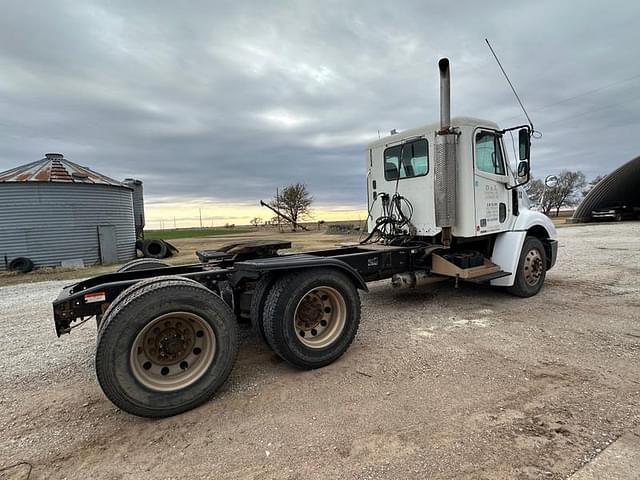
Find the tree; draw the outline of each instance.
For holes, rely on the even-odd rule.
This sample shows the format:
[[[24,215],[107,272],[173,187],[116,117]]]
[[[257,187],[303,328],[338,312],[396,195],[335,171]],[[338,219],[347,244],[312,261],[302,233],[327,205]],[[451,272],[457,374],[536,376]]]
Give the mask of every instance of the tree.
[[[530,182],[525,185],[525,190],[531,203],[537,205],[540,203],[544,189],[544,184],[542,180],[538,179],[531,178]]]
[[[258,217],[254,217],[250,222],[255,228],[259,228],[258,227],[262,222],[262,218]]]
[[[525,186],[525,190],[529,198],[530,202],[546,215],[548,215],[553,207],[552,198],[550,194],[551,188],[545,187],[543,179],[533,179]]]
[[[276,208],[293,220],[292,230],[296,232],[296,224],[300,221],[310,216],[311,206],[313,199],[304,183],[296,183],[283,188],[270,203],[272,207]]]
[[[607,176],[605,175],[598,175],[588,183],[586,187],[582,191],[582,195],[585,196],[601,181]]]
[[[562,206],[566,206],[575,205],[578,201],[580,192],[586,185],[586,178],[583,172],[579,171],[575,171],[563,170],[558,176],[558,181],[556,186],[552,188],[547,188],[545,195],[545,200],[548,195],[551,207],[556,209],[556,216],[559,216],[559,211]]]

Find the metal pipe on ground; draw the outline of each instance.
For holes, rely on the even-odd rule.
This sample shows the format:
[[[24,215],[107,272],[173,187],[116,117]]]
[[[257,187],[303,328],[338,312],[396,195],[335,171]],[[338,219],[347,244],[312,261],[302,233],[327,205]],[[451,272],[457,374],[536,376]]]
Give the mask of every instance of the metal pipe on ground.
[[[278,215],[279,219],[280,217],[291,223],[294,227],[299,228],[300,228],[305,231],[309,230],[304,226],[294,221],[290,218],[275,208],[261,200],[260,205],[268,208]]]

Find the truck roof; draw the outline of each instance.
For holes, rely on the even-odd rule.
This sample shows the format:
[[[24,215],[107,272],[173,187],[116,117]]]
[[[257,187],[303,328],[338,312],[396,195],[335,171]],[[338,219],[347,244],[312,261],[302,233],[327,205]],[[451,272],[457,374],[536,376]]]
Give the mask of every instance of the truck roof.
[[[384,146],[390,143],[394,143],[402,139],[419,135],[425,132],[436,131],[440,129],[440,122],[436,122],[402,131],[394,135],[388,135],[368,144],[367,149],[380,146]],[[498,130],[499,128],[497,124],[491,121],[481,119],[472,117],[454,117],[451,121],[452,127],[463,126],[469,126],[473,127],[478,126],[483,126]]]

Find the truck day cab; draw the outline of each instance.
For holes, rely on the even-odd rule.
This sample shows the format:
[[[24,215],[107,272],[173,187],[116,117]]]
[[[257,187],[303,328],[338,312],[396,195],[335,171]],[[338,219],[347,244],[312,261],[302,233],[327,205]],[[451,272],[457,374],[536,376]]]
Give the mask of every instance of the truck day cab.
[[[547,217],[530,209],[522,186],[529,180],[530,126],[502,130],[492,122],[468,118],[449,118],[449,61],[443,58],[439,63],[441,84],[441,122],[388,136],[369,145],[366,152],[369,235],[359,244],[333,249],[281,255],[277,251],[292,245],[285,241],[256,241],[230,245],[218,251],[198,251],[199,264],[174,267],[152,259],[134,260],[114,273],[99,276],[65,287],[53,304],[55,326],[58,337],[94,316],[97,322],[96,374],[103,391],[114,404],[133,415],[162,418],[192,409],[211,398],[229,375],[238,353],[238,321],[248,321],[274,352],[296,368],[320,368],[338,359],[350,346],[358,330],[361,313],[358,289],[367,290],[367,282],[391,278],[395,287],[411,288],[437,278],[502,286],[515,295],[526,297],[538,294],[557,257],[556,229]],[[516,173],[510,170],[503,137],[517,130],[519,163]]]

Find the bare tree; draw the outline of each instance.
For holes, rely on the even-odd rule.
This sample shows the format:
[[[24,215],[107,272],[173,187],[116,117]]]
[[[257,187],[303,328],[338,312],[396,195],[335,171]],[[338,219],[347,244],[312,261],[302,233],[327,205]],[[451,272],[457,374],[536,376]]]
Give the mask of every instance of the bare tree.
[[[588,183],[586,187],[582,190],[582,195],[585,196],[601,181],[607,176],[605,175],[598,175]]]
[[[574,205],[578,202],[580,192],[586,185],[586,178],[583,172],[579,171],[573,171],[563,170],[558,176],[558,181],[556,187],[546,189],[545,197],[548,196],[552,207],[556,209],[556,216],[558,216],[561,207]]]
[[[262,222],[262,218],[258,217],[254,217],[250,222],[250,224],[254,226],[256,229]]]
[[[525,185],[525,190],[531,203],[535,205],[539,204],[544,190],[544,184],[542,180],[532,178],[530,182]]]
[[[545,187],[543,179],[533,179],[524,187],[531,203],[536,206],[540,211],[546,215],[548,215],[553,207],[553,196],[550,194],[551,188]]]
[[[301,183],[297,183],[284,187],[270,203],[275,208],[281,211],[293,220],[292,230],[296,232],[296,224],[302,220],[309,217],[313,200],[305,184]]]

